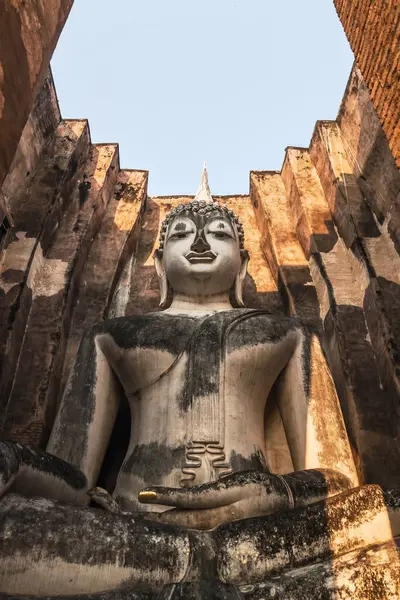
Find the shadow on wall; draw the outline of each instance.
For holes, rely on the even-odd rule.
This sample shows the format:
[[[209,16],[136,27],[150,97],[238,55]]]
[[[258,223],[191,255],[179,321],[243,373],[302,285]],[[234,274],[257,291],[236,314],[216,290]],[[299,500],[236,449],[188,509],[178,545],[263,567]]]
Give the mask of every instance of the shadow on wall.
[[[360,361],[364,354],[377,364],[375,379],[368,369],[359,374],[356,384],[363,400],[358,407],[358,417],[361,437],[365,438],[363,444],[370,449],[369,453],[384,465],[388,485],[397,485],[398,473],[400,422],[400,266],[400,174],[359,69],[354,66],[339,112],[338,121],[345,157],[341,164],[343,185],[338,187],[335,206],[346,201],[356,236],[350,248],[354,256],[365,264],[369,276],[358,317],[350,323],[349,309],[346,320],[352,337],[353,348],[358,342]],[[376,467],[366,465],[366,481],[376,481]]]
[[[23,43],[21,16],[17,9],[9,2],[1,2],[0,7],[0,63],[2,70],[2,88],[5,92],[3,97],[4,101],[0,115],[1,142],[0,155],[0,187],[3,182],[3,178],[6,174],[11,163],[19,138],[19,125],[14,116],[20,113],[21,99],[30,88],[30,78],[27,51]],[[13,39],[13,45],[11,49],[5,41]],[[8,93],[11,89],[14,93]],[[25,114],[28,115],[29,109]]]

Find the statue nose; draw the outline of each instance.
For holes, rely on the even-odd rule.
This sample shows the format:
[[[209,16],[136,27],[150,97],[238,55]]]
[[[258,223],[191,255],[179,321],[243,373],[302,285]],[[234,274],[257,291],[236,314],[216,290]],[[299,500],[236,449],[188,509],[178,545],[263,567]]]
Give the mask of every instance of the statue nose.
[[[204,234],[204,230],[200,230],[198,234],[192,245],[191,244],[191,249],[193,252],[202,253],[210,250],[211,248],[207,241],[206,240]]]

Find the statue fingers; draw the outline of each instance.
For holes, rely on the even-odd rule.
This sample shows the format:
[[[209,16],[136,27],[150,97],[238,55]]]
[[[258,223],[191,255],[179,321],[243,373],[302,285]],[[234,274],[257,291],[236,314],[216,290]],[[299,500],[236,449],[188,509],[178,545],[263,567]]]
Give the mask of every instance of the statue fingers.
[[[150,520],[169,525],[190,529],[208,530],[213,529],[224,523],[242,519],[248,516],[246,510],[246,503],[243,501],[232,504],[215,508],[191,510],[182,510],[178,509],[168,510],[162,513],[147,513],[145,519]]]
[[[271,474],[255,471],[247,471],[232,474],[222,478],[216,482],[194,486],[190,488],[150,487],[144,489],[139,493],[138,500],[143,503],[171,506],[182,509],[200,509],[215,508],[233,504],[247,498],[256,498],[265,505],[274,504],[274,498],[279,503],[282,494],[287,501],[287,492],[279,477]]]
[[[252,490],[243,486],[235,485],[227,486],[223,481],[213,483],[200,485],[189,488],[151,487],[143,489],[139,494],[138,498],[140,502],[150,504],[160,504],[175,507],[181,509],[205,509],[221,507],[232,504],[252,494]]]
[[[186,509],[176,509],[170,510],[160,513],[147,513],[146,518],[152,520],[166,524],[187,528],[208,530],[216,527],[224,523],[228,523],[233,521],[270,514],[278,510],[288,508],[287,503],[282,499],[268,493],[265,488],[260,485],[252,489],[252,495],[241,499],[230,504],[210,508]]]

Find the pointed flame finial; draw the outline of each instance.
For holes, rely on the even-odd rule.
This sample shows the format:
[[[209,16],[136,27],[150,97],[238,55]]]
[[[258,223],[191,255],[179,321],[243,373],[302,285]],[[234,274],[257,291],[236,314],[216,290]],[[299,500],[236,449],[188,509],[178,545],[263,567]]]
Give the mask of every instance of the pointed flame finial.
[[[214,202],[211,193],[208,180],[208,174],[206,166],[206,162],[204,162],[201,180],[201,182],[195,197],[195,201],[204,201],[209,204]]]

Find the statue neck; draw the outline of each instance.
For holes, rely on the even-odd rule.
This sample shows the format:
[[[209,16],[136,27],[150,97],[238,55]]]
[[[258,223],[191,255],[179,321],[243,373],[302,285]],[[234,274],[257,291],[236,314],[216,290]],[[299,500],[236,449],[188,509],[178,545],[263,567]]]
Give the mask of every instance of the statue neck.
[[[229,298],[229,293],[224,294],[220,294],[212,296],[201,297],[195,296],[187,296],[183,294],[175,294],[170,307],[164,312],[173,313],[186,314],[191,314],[195,313],[200,315],[203,314],[209,314],[214,312],[232,310],[233,308]]]

